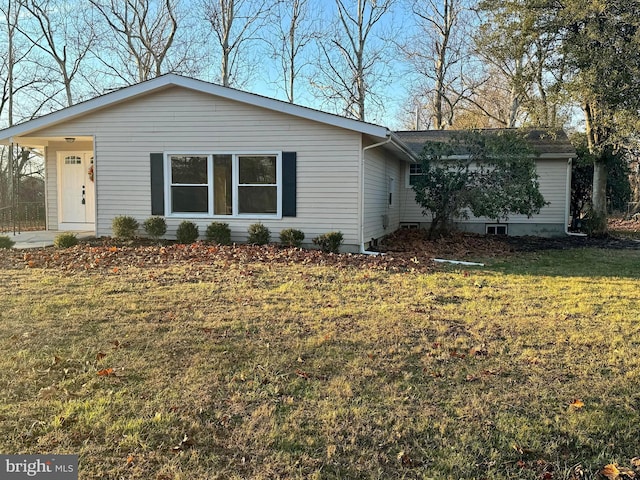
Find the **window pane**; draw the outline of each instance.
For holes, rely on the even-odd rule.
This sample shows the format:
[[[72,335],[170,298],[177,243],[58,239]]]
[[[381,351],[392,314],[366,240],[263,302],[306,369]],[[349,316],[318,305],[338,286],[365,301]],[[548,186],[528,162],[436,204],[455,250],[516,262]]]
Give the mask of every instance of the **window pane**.
[[[192,213],[208,213],[208,186],[196,187],[191,186],[187,187],[177,187],[175,186],[171,188],[172,204],[172,213],[179,213],[187,212]]]
[[[180,155],[178,156],[171,156],[171,162],[172,184],[207,184],[208,180],[207,165],[207,156],[192,156]]]
[[[414,185],[416,181],[417,177],[418,177],[422,175],[422,169],[420,164],[410,164],[409,167],[410,168],[409,172],[410,174],[409,179],[409,183],[410,185]]]
[[[239,213],[244,214],[248,213],[269,214],[277,214],[277,187],[273,186],[268,187],[238,187],[238,203]]]
[[[276,157],[272,156],[241,156],[239,159],[239,184],[276,184]]]
[[[214,155],[214,214],[219,215],[232,215],[232,193],[233,189],[232,184],[232,159],[231,155]]]

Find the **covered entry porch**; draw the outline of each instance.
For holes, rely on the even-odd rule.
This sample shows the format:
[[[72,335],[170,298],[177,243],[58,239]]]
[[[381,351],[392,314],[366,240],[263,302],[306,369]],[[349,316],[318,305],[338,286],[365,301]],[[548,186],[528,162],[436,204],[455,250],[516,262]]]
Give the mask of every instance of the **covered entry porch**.
[[[71,136],[59,137],[40,137],[20,136],[0,140],[5,145],[4,149],[11,172],[11,184],[6,201],[0,207],[0,230],[14,234],[33,234],[37,231],[62,232],[90,232],[95,235],[96,201],[96,191],[94,169],[94,143],[92,137]],[[29,171],[38,171],[40,204],[36,215],[23,215],[24,205],[23,192],[25,183],[31,178]]]

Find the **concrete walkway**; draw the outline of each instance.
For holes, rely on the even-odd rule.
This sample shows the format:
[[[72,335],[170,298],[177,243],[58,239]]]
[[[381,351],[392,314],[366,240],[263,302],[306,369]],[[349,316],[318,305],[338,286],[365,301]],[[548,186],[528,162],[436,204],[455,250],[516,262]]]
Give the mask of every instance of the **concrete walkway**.
[[[14,235],[13,232],[8,232],[0,233],[2,235],[7,236],[15,242],[14,248],[18,249],[41,248],[53,245],[56,236],[64,232],[54,231],[25,231]],[[84,231],[82,232],[74,232],[78,239],[83,239],[90,238],[95,236],[94,232]]]

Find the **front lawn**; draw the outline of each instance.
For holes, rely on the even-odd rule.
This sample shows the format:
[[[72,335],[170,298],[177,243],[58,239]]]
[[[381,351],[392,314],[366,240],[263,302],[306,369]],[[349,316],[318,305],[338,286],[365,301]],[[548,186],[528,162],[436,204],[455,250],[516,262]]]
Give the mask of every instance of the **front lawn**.
[[[108,265],[65,270],[53,252],[49,263],[25,256],[25,267],[0,269],[0,451],[4,453],[79,453],[81,479],[265,479],[288,478],[349,479],[451,478],[542,479],[593,478],[608,463],[631,468],[640,454],[640,283],[640,251],[585,249],[530,253],[485,259],[487,268],[447,265],[425,268],[383,268],[375,258],[360,262],[255,261],[251,256],[212,257],[209,262],[182,258],[155,263],[148,251],[117,267],[118,248],[112,248]]]

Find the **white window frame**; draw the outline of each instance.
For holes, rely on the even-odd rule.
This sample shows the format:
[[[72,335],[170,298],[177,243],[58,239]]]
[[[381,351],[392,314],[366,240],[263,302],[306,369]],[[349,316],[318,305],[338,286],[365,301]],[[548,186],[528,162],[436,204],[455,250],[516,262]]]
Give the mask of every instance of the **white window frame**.
[[[508,224],[501,224],[495,223],[493,224],[485,224],[485,234],[488,235],[508,235]],[[497,229],[501,229],[504,228],[504,233],[498,233]],[[495,230],[494,231],[493,233],[489,233],[490,228],[491,229]]]
[[[406,172],[406,188],[412,188],[411,181],[412,176],[417,176],[422,174],[413,174],[411,173],[412,167],[418,168],[421,169],[421,166],[422,167],[420,163],[411,163],[407,165]]]
[[[254,219],[282,219],[282,152],[264,151],[196,151],[181,150],[164,152],[164,176],[165,210],[167,217],[178,218],[200,218],[223,219],[237,218]],[[239,158],[245,156],[261,156],[276,157],[276,189],[277,193],[276,204],[277,211],[275,214],[239,213],[238,200],[239,187],[250,185],[239,184]],[[171,156],[207,156],[208,198],[208,212],[172,212],[172,185]],[[218,155],[230,155],[232,159],[232,215],[214,215],[214,157]],[[272,183],[262,186],[274,186]]]

